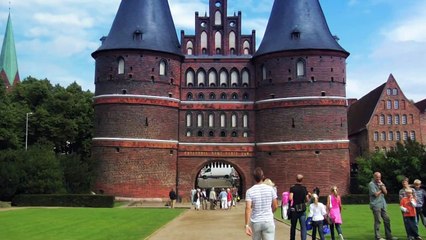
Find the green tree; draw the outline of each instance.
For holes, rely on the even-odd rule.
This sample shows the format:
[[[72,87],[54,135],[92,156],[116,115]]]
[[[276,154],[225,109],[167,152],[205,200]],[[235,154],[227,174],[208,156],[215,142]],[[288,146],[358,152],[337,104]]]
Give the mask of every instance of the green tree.
[[[408,177],[412,181],[417,178],[422,179],[426,178],[426,150],[424,145],[414,141],[409,140],[403,143],[398,143],[394,149],[386,153],[382,152],[376,152],[357,158],[358,168],[358,172],[357,179],[359,183],[359,190],[364,193],[368,193],[368,184],[371,180],[374,172],[379,171],[382,175],[382,179],[385,183],[389,192],[393,193],[397,193],[401,187],[401,182],[404,177]]]

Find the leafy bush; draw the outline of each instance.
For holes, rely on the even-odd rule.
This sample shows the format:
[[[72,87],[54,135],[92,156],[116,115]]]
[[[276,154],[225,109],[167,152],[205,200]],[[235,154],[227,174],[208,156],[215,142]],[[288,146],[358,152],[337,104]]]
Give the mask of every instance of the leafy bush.
[[[358,170],[357,180],[359,184],[358,186],[361,193],[368,193],[368,183],[372,180],[374,172],[380,172],[382,176],[382,180],[386,185],[388,192],[393,193],[397,193],[401,187],[401,182],[404,177],[408,177],[411,183],[415,178],[424,179],[426,176],[426,150],[424,145],[414,141],[409,140],[403,143],[398,142],[395,149],[385,153],[383,152],[376,152],[357,158]]]
[[[114,205],[114,196],[104,195],[83,195],[61,194],[23,194],[17,195],[12,199],[12,206],[24,207],[25,206],[45,206],[68,207],[83,207],[106,208],[112,208]]]

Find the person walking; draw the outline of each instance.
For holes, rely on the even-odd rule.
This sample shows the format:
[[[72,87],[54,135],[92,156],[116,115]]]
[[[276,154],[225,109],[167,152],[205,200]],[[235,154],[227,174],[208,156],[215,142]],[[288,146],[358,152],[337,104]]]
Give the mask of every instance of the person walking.
[[[216,202],[217,198],[216,193],[214,187],[212,187],[209,194],[210,210],[215,210],[216,208]]]
[[[324,204],[318,201],[318,195],[314,193],[313,195],[312,193],[312,203],[310,204],[309,211],[310,209],[309,214],[308,216],[312,218],[312,240],[315,240],[317,231],[318,231],[320,238],[320,240],[324,240],[323,223],[323,222],[325,218],[324,217],[327,213],[326,208]]]
[[[370,201],[370,208],[372,211],[374,219],[374,234],[376,240],[383,240],[380,235],[380,218],[383,219],[385,231],[385,235],[387,240],[396,240],[397,238],[392,236],[391,228],[390,219],[387,213],[387,206],[386,201],[384,197],[387,193],[386,185],[381,181],[381,172],[374,172],[372,181],[368,185]]]
[[[207,205],[208,200],[206,190],[203,188],[201,192],[201,196],[202,202],[201,201],[202,210],[207,210],[208,206]]]
[[[219,194],[219,198],[221,205],[221,209],[223,210],[227,209],[227,193],[223,187],[221,191]]]
[[[256,182],[256,184],[247,190],[246,195],[245,220],[245,231],[247,235],[252,237],[253,240],[275,240],[275,232],[274,213],[278,206],[277,197],[276,193],[272,187],[265,184],[263,184],[264,174],[261,168],[258,167],[254,169],[253,176]]]
[[[341,228],[342,221],[341,212],[342,206],[341,201],[341,197],[339,196],[337,186],[333,186],[331,189],[331,193],[327,198],[327,209],[330,220],[330,226],[331,240],[335,240],[335,235],[334,228],[336,228],[336,230],[340,239],[340,240],[344,240]]]
[[[306,217],[306,203],[309,202],[310,195],[307,190],[305,186],[302,185],[303,178],[303,174],[297,174],[296,179],[296,184],[290,188],[289,202],[293,202],[290,206],[290,211],[291,216],[289,217],[291,221],[290,240],[295,240],[297,220],[298,222],[299,220],[301,236],[301,240],[306,240],[307,234],[306,223],[305,225]]]
[[[404,224],[408,237],[409,240],[422,240],[418,233],[418,227],[416,223],[416,209],[415,207],[417,203],[415,198],[413,194],[415,192],[411,189],[406,189],[405,192],[405,197],[402,198],[400,202],[400,208],[403,214],[404,222]]]
[[[175,208],[175,205],[177,197],[175,190],[174,191],[173,187],[169,193],[170,203],[170,208]]]
[[[414,187],[415,197],[417,202],[416,209],[416,220],[417,226],[420,221],[421,221],[424,226],[426,227],[426,223],[425,217],[422,210],[426,196],[426,192],[425,190],[421,188],[421,180],[417,179],[415,179],[414,182]]]

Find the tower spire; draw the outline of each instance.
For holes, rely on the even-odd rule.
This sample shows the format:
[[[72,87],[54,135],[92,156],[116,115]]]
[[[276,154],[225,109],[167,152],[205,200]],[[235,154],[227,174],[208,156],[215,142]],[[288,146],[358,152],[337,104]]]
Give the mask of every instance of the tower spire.
[[[15,83],[20,81],[19,77],[18,68],[17,58],[13,30],[10,11],[9,14],[5,33],[1,52],[0,59],[0,74],[4,81],[7,86],[13,86]]]
[[[102,45],[96,52],[107,50],[128,49],[149,50],[158,51],[181,55],[180,45],[177,36],[169,5],[167,0],[122,0],[108,36],[103,41]]]
[[[275,0],[273,7],[263,39],[258,50],[255,55],[257,56],[280,51],[312,49],[323,50],[332,50],[348,53],[342,48],[331,34],[321,7],[318,0]]]

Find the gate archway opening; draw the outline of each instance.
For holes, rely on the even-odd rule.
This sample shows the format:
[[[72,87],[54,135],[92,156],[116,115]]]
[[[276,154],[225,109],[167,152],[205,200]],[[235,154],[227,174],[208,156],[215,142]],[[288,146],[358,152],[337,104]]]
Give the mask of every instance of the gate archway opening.
[[[206,189],[207,196],[213,187],[217,194],[218,195],[222,188],[225,189],[233,189],[234,193],[235,191],[241,199],[243,195],[243,181],[242,176],[234,165],[228,162],[218,160],[209,162],[203,166],[197,174],[197,177],[195,183],[196,188]]]

